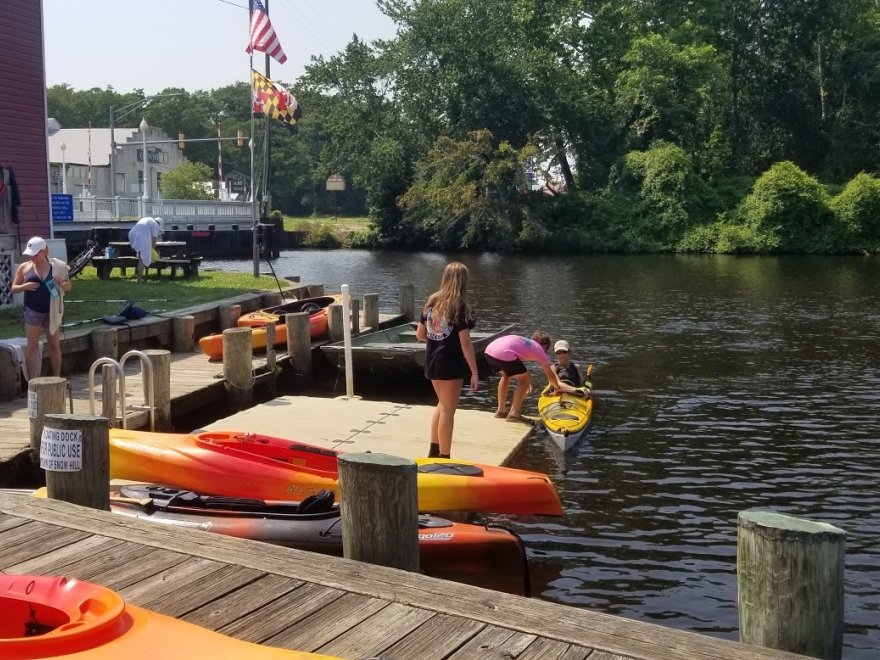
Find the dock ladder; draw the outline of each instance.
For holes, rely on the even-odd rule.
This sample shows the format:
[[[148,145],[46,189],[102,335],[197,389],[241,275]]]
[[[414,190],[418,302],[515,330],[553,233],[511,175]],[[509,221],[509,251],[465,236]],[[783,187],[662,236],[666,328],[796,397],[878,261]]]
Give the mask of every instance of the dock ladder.
[[[142,373],[146,376],[145,398],[144,405],[149,411],[151,432],[155,430],[155,407],[153,373],[153,367],[149,356],[139,350],[130,350],[121,357],[119,361],[106,357],[98,358],[91,366],[89,372],[89,407],[91,415],[95,415],[94,384],[94,375],[97,367],[106,364],[114,365],[118,386],[117,399],[119,403],[119,411],[123,429],[127,429],[127,421],[125,397],[125,378],[124,367],[127,360],[136,356],[140,361]]]

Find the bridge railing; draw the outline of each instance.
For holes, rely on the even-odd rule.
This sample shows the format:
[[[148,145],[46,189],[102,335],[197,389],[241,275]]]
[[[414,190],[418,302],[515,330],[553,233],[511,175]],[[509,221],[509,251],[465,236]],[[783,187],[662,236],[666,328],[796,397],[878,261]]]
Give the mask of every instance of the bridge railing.
[[[163,218],[164,224],[188,224],[203,223],[209,220],[219,225],[236,224],[249,227],[252,219],[252,206],[250,202],[203,200],[161,200],[145,202],[138,198],[74,197],[74,223],[86,223],[93,224],[119,222],[132,222],[146,215]]]

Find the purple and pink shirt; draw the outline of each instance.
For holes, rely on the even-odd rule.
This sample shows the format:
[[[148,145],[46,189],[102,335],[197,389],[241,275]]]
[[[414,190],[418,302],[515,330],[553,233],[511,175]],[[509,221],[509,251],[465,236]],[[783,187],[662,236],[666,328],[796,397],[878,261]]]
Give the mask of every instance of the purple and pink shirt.
[[[534,361],[544,364],[549,364],[549,359],[541,345],[528,338],[516,335],[505,335],[491,342],[485,349],[485,354],[501,361],[509,362],[518,359],[524,362],[529,361]]]

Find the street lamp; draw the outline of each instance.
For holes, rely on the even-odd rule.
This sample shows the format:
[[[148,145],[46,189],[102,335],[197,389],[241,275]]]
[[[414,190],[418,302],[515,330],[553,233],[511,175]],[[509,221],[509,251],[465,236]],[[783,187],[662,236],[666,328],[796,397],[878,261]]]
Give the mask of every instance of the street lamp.
[[[139,128],[142,133],[143,149],[143,216],[147,216],[147,204],[149,200],[149,188],[150,182],[149,161],[146,142],[147,132],[149,130],[149,126],[145,118],[142,118]]]
[[[68,191],[67,188],[66,162],[65,153],[66,149],[66,145],[63,140],[60,145],[60,147],[62,158],[62,193],[66,195]]]

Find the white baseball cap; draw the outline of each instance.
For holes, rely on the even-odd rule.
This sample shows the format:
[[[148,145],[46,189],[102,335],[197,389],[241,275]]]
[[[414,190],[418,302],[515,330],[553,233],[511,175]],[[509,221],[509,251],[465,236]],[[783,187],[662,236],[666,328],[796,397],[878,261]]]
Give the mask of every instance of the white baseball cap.
[[[42,238],[34,235],[28,242],[22,254],[28,256],[34,256],[43,250],[47,248],[47,242]]]
[[[569,352],[569,345],[567,341],[563,340],[560,340],[555,343],[554,349],[554,353],[561,351]]]

